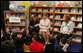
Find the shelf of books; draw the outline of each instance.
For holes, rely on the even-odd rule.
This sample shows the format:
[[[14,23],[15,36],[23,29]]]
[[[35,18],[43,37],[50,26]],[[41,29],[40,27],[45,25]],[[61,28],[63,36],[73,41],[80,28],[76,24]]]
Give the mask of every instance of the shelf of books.
[[[10,28],[12,32],[20,33],[24,32],[22,31],[27,28],[26,21],[26,12],[22,12],[12,11],[4,11],[4,16],[5,28],[8,27]]]

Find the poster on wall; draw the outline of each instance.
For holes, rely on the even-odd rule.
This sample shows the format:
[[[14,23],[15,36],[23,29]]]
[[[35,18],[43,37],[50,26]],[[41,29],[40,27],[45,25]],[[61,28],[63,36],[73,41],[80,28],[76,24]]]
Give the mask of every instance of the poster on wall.
[[[20,18],[16,17],[10,17],[9,20],[10,24],[11,22],[20,23],[21,22]]]

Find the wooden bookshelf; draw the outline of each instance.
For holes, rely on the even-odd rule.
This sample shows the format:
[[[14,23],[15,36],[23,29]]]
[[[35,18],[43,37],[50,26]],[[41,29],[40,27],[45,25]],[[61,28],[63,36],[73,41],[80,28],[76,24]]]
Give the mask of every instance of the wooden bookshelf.
[[[11,27],[11,28],[15,27],[19,27],[21,30],[21,27],[26,29],[27,28],[26,19],[26,11],[24,12],[10,11],[4,11],[4,16],[5,28],[7,27]],[[8,21],[9,22],[10,17],[6,17],[6,13],[15,13],[13,14],[17,13],[20,14],[24,14],[24,16],[25,17],[21,18],[19,16],[20,20],[24,20],[25,21],[24,24],[20,24],[16,23],[18,24],[14,24],[10,23],[12,24],[5,22]],[[22,31],[15,31],[11,30],[13,31],[11,32],[22,33]],[[11,15],[10,14],[10,16],[11,16]]]
[[[47,11],[49,12],[45,12],[45,13],[54,15],[53,16],[53,18],[49,18],[51,21],[52,19],[52,30],[49,31],[52,31],[52,34],[61,32],[59,31],[54,30],[55,27],[59,27],[59,29],[61,25],[55,25],[55,21],[59,20],[60,21],[64,21],[64,19],[62,19],[63,17],[61,19],[55,18],[55,15],[59,14],[62,15],[67,14],[74,15],[78,15],[82,16],[82,13],[71,13],[70,10],[71,12],[71,8],[81,8],[82,10],[82,6],[80,7],[72,7],[68,6],[64,7],[63,5],[63,7],[51,6],[30,6],[30,19],[31,17],[32,19],[31,14],[35,13],[36,14],[42,14],[44,12],[43,9],[45,8],[49,9],[52,8],[53,10],[53,12]],[[57,8],[61,9],[65,8],[69,9],[69,12],[64,12],[60,11],[61,12],[55,12],[56,7]],[[82,31],[82,28],[80,27],[75,26],[74,29],[78,29]],[[71,20],[74,22],[81,22],[83,21],[75,20]],[[75,33],[73,33],[73,35],[77,35],[82,37],[82,35]],[[41,12],[37,11],[39,9],[37,8],[42,8],[42,10]],[[32,11],[32,8],[36,8],[36,11]],[[41,18],[40,17],[40,19],[41,19]]]

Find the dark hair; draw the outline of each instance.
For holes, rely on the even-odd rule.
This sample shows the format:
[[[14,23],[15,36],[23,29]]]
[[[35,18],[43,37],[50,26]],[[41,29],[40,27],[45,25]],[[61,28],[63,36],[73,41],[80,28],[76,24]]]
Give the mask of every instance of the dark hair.
[[[25,44],[28,45],[32,42],[32,36],[28,35],[27,35],[25,39]]]
[[[39,42],[39,36],[38,35],[34,35],[33,38],[37,41]]]
[[[14,41],[16,42],[14,42],[16,46],[17,47],[18,47],[22,45],[22,39],[21,41],[20,37],[16,37]]]
[[[26,35],[26,29],[25,29],[22,34],[22,38],[24,38]]]
[[[15,48],[15,46],[13,42],[9,40],[5,40],[7,41],[1,42],[1,52],[14,52]]]
[[[17,33],[14,32],[12,35],[12,39],[14,40],[17,36]]]
[[[63,21],[68,22],[69,22],[69,21],[71,18],[69,14],[65,14],[65,16],[66,20]]]
[[[50,38],[49,41],[53,46],[55,44],[54,39],[55,38]]]
[[[67,43],[65,38],[63,38],[59,40],[64,44]]]
[[[34,15],[34,17],[37,17],[37,15]]]

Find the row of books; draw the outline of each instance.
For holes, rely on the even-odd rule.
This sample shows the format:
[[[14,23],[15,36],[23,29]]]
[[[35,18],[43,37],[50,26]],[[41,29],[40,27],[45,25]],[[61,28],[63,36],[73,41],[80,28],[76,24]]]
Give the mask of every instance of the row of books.
[[[20,13],[6,13],[6,17],[15,17],[24,18],[25,14],[20,14],[22,13],[18,14]]]
[[[43,9],[41,8],[37,10],[36,8],[33,8],[32,11],[36,11],[41,12],[41,11],[48,12],[53,12],[53,9]],[[72,8],[70,12],[75,13],[82,13],[82,9],[74,8]],[[55,9],[55,12],[69,12],[69,9]]]

